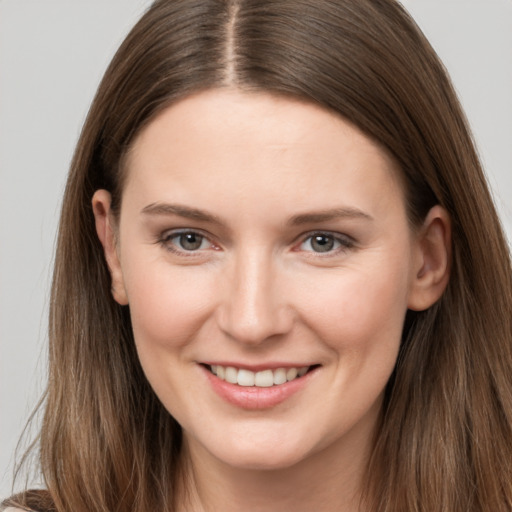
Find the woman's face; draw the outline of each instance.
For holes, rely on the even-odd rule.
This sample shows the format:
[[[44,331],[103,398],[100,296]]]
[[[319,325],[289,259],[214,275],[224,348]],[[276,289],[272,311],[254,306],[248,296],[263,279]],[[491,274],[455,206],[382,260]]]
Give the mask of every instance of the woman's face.
[[[402,188],[395,165],[382,149],[347,122],[318,106],[264,94],[217,90],[197,94],[170,107],[143,130],[128,157],[127,176],[116,237],[117,249],[107,249],[116,300],[129,304],[137,350],[147,378],[163,404],[182,426],[190,450],[239,468],[284,468],[322,453],[355,455],[366,449],[378,417],[384,388],[396,362],[406,310],[414,301],[416,282],[422,266],[420,243],[408,224]],[[94,211],[108,210],[108,199],[98,194]]]

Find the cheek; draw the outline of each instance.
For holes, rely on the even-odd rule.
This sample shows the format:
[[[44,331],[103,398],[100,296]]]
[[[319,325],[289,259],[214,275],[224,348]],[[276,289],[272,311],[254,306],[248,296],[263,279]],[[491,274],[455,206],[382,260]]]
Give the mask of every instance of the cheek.
[[[309,305],[303,312],[309,323],[315,325],[315,329],[332,348],[349,353],[353,352],[358,355],[375,350],[382,351],[392,349],[390,353],[395,353],[400,342],[407,305],[407,296],[408,284],[407,273],[401,265],[386,264],[381,260],[377,265],[371,266],[367,265],[360,271],[353,269],[349,271],[342,270],[338,275],[328,280],[317,281],[313,286],[309,286],[308,299],[303,302]]]
[[[148,345],[164,348],[182,347],[187,344],[201,324],[204,317],[208,315],[211,302],[211,289],[207,273],[187,270],[186,268],[173,268],[164,262],[144,265],[144,270],[137,265],[128,265],[125,273],[130,310],[136,344],[139,348]]]
[[[211,298],[208,294],[211,289],[205,275],[170,267],[167,263],[138,266],[132,263],[127,266],[125,273],[131,318],[136,348],[142,368],[151,386],[168,411],[177,417],[186,419],[187,415],[183,413],[190,405],[180,399],[182,386],[191,391],[197,384],[189,372],[183,371],[194,361],[193,354],[198,331],[208,316],[211,308]]]

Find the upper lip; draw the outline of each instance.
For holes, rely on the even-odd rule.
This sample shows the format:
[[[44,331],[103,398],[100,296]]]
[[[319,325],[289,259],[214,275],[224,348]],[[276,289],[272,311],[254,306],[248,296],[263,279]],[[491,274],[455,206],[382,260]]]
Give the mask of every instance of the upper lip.
[[[207,361],[202,361],[201,364],[209,366],[216,366],[231,367],[248,370],[255,372],[266,370],[275,370],[279,368],[299,368],[315,366],[315,363],[307,363],[274,361],[266,363],[256,364],[251,364],[222,360],[211,360]]]

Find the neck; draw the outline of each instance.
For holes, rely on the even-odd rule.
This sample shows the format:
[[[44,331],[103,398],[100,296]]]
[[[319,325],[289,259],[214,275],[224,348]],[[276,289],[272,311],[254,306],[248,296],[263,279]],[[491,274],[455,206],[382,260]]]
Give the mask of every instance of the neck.
[[[294,512],[309,512],[313,510],[322,510],[322,512],[361,512],[360,501],[361,489],[370,450],[370,436],[361,436],[355,433],[353,437],[314,454],[290,467],[275,469],[257,469],[233,467],[213,457],[200,444],[186,440],[183,454],[186,470],[187,489],[183,496],[180,512],[237,512],[241,510],[249,512],[269,512],[285,510],[294,510]]]

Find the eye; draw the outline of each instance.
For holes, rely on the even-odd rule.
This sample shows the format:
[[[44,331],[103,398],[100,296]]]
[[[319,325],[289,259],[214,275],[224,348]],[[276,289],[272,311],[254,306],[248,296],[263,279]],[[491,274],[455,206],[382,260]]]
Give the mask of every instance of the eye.
[[[180,232],[172,232],[163,235],[160,241],[167,249],[176,252],[195,252],[213,247],[212,246],[211,242],[202,234],[192,231],[184,231]]]
[[[354,244],[346,237],[338,236],[328,233],[318,232],[320,233],[315,233],[307,237],[300,245],[300,250],[317,253],[325,253],[336,252],[341,249],[342,250],[350,247]]]

